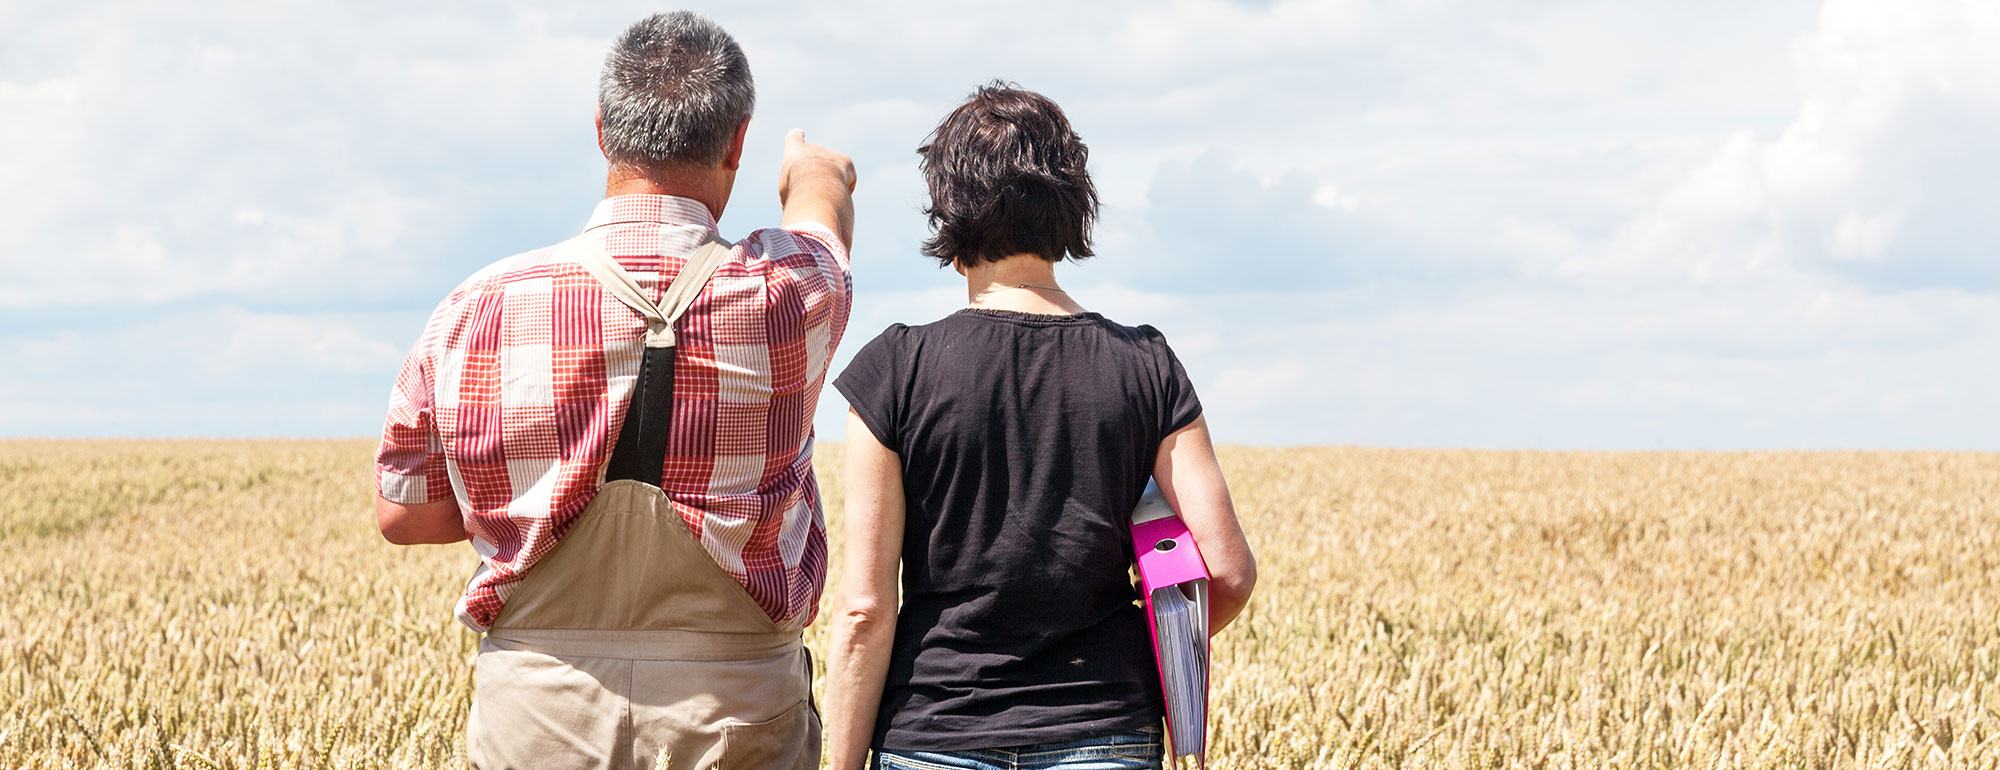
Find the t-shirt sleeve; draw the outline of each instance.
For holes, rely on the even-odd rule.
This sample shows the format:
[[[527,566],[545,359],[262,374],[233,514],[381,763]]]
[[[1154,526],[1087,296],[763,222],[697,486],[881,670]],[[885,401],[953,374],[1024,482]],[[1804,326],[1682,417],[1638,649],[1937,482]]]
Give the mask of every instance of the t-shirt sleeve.
[[[1160,430],[1158,435],[1163,439],[1188,426],[1202,415],[1202,406],[1193,386],[1181,362],[1161,335],[1154,331],[1154,341],[1158,347],[1161,371]]]
[[[850,406],[883,446],[900,453],[903,424],[907,407],[902,344],[905,327],[899,324],[892,326],[862,347],[834,383]]]

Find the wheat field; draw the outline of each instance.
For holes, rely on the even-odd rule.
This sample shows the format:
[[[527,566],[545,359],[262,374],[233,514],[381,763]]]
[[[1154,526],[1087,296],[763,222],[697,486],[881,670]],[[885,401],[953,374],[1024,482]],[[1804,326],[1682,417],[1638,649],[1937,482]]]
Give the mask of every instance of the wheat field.
[[[1224,448],[1222,458],[1263,576],[1250,611],[1216,641],[1212,766],[1220,768],[2000,768],[2000,455],[1920,453],[1600,453]],[[472,564],[466,547],[392,548],[373,532],[368,441],[0,442],[0,767],[457,768],[475,636],[450,619],[450,605]],[[822,447],[818,465],[832,518],[839,512],[838,448]],[[823,651],[825,631],[815,626],[808,642]]]

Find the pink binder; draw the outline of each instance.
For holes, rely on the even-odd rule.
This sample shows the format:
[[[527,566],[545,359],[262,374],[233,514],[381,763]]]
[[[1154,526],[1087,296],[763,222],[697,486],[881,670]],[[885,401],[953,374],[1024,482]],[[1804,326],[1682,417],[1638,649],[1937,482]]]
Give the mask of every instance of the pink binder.
[[[1167,712],[1168,767],[1178,766],[1180,756],[1194,755],[1196,766],[1205,768],[1206,730],[1208,703],[1208,572],[1191,534],[1155,484],[1150,482],[1133,514],[1132,530],[1135,556]]]

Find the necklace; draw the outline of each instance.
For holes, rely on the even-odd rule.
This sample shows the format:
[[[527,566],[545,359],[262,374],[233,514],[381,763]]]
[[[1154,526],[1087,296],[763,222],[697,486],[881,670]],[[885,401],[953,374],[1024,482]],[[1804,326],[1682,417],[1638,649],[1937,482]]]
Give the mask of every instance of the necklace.
[[[1030,283],[1011,284],[1001,283],[998,288],[988,289],[975,296],[971,302],[977,303],[986,296],[995,292],[1013,289],[1040,289],[1066,294],[1068,293],[1059,287]]]

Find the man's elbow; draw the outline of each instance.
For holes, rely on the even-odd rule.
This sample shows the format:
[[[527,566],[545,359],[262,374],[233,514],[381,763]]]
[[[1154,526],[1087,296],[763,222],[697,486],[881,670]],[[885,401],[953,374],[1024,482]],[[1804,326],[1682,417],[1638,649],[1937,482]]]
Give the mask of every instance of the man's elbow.
[[[378,530],[387,542],[397,545],[415,545],[410,529],[407,509],[403,506],[389,501],[378,496],[375,507]]]
[[[437,538],[427,531],[423,517],[409,506],[393,502],[378,496],[376,502],[376,516],[378,529],[385,540],[396,545],[415,545],[439,542]]]
[[[449,497],[435,502],[410,505],[396,503],[378,496],[376,506],[378,529],[387,541],[399,545],[446,544],[464,541],[468,536],[460,511],[455,501]]]
[[[379,528],[385,540],[391,544],[401,546],[406,546],[423,544],[423,540],[408,533],[406,529],[399,529],[393,526]]]

